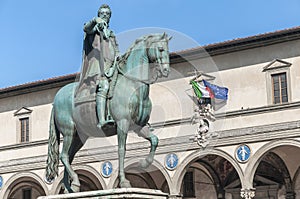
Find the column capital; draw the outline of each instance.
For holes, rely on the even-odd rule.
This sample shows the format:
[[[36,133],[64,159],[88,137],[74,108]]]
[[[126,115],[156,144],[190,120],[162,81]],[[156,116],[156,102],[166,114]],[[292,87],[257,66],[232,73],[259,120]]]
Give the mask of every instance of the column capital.
[[[241,198],[246,199],[250,199],[254,198],[255,194],[255,188],[242,188],[240,194]]]
[[[286,199],[295,199],[296,197],[295,198],[296,194],[292,191],[287,191],[286,194]]]

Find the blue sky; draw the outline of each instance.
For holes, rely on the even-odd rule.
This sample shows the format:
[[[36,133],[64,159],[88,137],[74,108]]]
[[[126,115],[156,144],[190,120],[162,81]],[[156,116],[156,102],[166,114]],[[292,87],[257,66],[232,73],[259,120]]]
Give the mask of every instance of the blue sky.
[[[187,37],[191,43],[185,42],[183,46],[171,48],[171,50],[181,50],[198,45],[203,45],[220,42],[293,27],[300,25],[300,0],[253,0],[249,1],[233,0],[191,0],[187,1],[179,0],[93,0],[28,0],[24,1],[16,0],[0,0],[0,22],[1,26],[0,47],[0,88],[6,87],[78,72],[80,68],[81,62],[83,31],[83,24],[95,16],[100,5],[105,2],[111,6],[112,12],[110,27],[120,39],[120,48],[126,49],[130,45],[123,41],[129,40],[126,35],[136,35],[127,33],[154,27],[171,30]]]

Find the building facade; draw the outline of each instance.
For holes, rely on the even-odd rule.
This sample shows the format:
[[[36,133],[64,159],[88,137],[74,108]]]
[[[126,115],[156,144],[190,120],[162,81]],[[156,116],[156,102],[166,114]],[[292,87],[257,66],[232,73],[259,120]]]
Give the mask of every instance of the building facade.
[[[169,194],[171,198],[223,199],[250,198],[265,199],[300,198],[300,60],[300,27],[288,29],[209,45],[170,54],[171,74],[167,79],[162,79],[151,86],[150,94],[153,106],[150,122],[160,140],[154,162],[148,169],[143,170],[137,167],[139,160],[147,155],[150,146],[148,142],[132,133],[128,135],[125,165],[127,178],[131,181],[133,187],[158,189]],[[2,137],[0,141],[0,198],[20,199],[37,198],[38,196],[62,193],[63,165],[59,165],[59,177],[51,184],[44,183],[44,178],[47,155],[49,122],[53,99],[56,93],[62,86],[75,81],[76,73],[66,76],[58,77],[31,83],[0,89],[0,130]],[[78,153],[73,163],[75,171],[80,175],[81,191],[116,188],[118,185],[117,173],[118,169],[117,136],[106,138],[91,138]],[[210,123],[210,134],[207,146],[199,146],[195,138],[199,124],[191,121],[198,106],[190,82],[194,75],[195,67],[204,73],[200,78],[207,78],[211,83],[224,86],[229,89],[228,100],[219,106],[215,103],[215,113],[216,121]]]

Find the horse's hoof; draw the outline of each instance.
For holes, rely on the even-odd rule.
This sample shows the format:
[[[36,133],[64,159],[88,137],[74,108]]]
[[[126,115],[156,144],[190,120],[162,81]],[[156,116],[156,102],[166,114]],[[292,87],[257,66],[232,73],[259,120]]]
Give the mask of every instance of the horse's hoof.
[[[150,159],[149,161],[147,157],[146,159],[144,159],[140,160],[138,166],[141,168],[145,169],[149,167],[151,165],[152,161]]]
[[[69,194],[70,192],[66,189],[64,189],[63,193],[65,194]]]
[[[138,167],[143,168],[143,169],[148,167],[149,166],[148,162],[144,159],[142,160],[140,160],[138,166]]]
[[[124,181],[120,182],[120,188],[131,188],[132,187],[129,181],[125,179]]]
[[[63,189],[63,193],[66,194],[72,193],[72,192],[71,188],[69,184],[67,185],[66,185],[63,183],[61,188]]]
[[[80,192],[80,184],[75,184],[73,183],[72,182],[71,187],[72,192],[77,193],[75,192]]]

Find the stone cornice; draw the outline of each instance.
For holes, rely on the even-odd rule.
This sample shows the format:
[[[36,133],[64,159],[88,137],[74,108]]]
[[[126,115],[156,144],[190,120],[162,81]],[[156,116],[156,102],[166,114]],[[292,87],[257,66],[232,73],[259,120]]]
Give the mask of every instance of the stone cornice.
[[[257,141],[262,139],[266,140],[275,139],[275,137],[278,138],[295,137],[300,137],[299,131],[300,127],[300,121],[294,121],[292,122],[288,122],[273,124],[258,126],[243,128],[226,130],[224,131],[219,131],[213,132],[213,133],[217,139],[228,138],[232,138],[233,136],[235,140],[237,137],[246,136],[250,135],[253,139],[255,137],[260,139],[256,140],[252,141]],[[268,135],[267,137],[263,138],[259,135]],[[299,132],[295,135],[294,132]],[[281,137],[277,136],[281,135]],[[284,131],[284,136],[283,134]]]
[[[208,149],[212,147],[219,147],[245,143],[268,141],[280,139],[292,139],[300,136],[300,121],[295,121],[291,122],[287,122],[283,123],[266,125],[222,131],[218,132],[212,132],[213,136],[209,141]],[[16,159],[7,161],[0,162],[0,173],[5,173],[21,171],[26,171],[36,169],[45,169],[46,155],[33,157]],[[170,152],[181,152],[199,150],[200,148],[197,143],[192,141],[190,134],[186,136],[175,137],[160,140],[157,150],[157,154],[166,154]],[[117,160],[117,146],[113,146],[109,147],[102,147],[90,149],[87,149],[79,151],[74,161],[74,165],[101,161],[109,159],[110,160]],[[127,149],[126,158],[135,158],[145,156],[148,152],[150,147],[148,141],[142,141],[144,142],[131,143],[127,145]]]
[[[269,113],[271,112],[287,110],[300,108],[300,101],[297,102],[289,103],[274,105],[252,108],[228,112],[216,114],[216,118],[219,119],[229,118],[259,114]],[[172,126],[184,125],[191,124],[191,118],[181,118],[183,119],[168,120],[168,121],[152,123],[152,127],[157,129]],[[44,145],[48,143],[48,140],[40,140],[38,141],[28,142],[11,145],[2,146],[0,147],[0,151],[21,149],[22,148],[28,147],[32,147]],[[254,129],[257,127],[249,127],[247,131],[249,131],[249,129]],[[236,130],[228,130],[230,132],[238,131],[238,129]],[[266,125],[268,129],[268,126],[273,126],[273,124],[271,125]],[[226,131],[221,131],[223,132],[227,132],[227,129]]]
[[[300,107],[300,101],[295,102],[281,104],[277,104],[265,106],[258,107],[252,108],[247,108],[240,110],[231,111],[223,113],[216,114],[216,118],[220,119],[221,118],[225,118],[242,116],[246,116],[250,115],[261,114],[269,112],[281,111],[291,109],[299,109]]]
[[[194,48],[172,53],[170,55],[170,60],[172,64],[184,62],[187,60],[185,59],[191,60],[204,58],[208,56],[214,56],[239,51],[276,44],[284,42],[292,41],[293,40],[300,39],[300,27],[292,28],[273,32],[242,38],[232,40],[204,46]]]
[[[32,147],[44,145],[49,142],[47,141],[49,140],[41,140],[37,141],[27,142],[10,145],[2,146],[0,148],[0,153],[1,151],[10,150],[14,150],[28,147]]]

